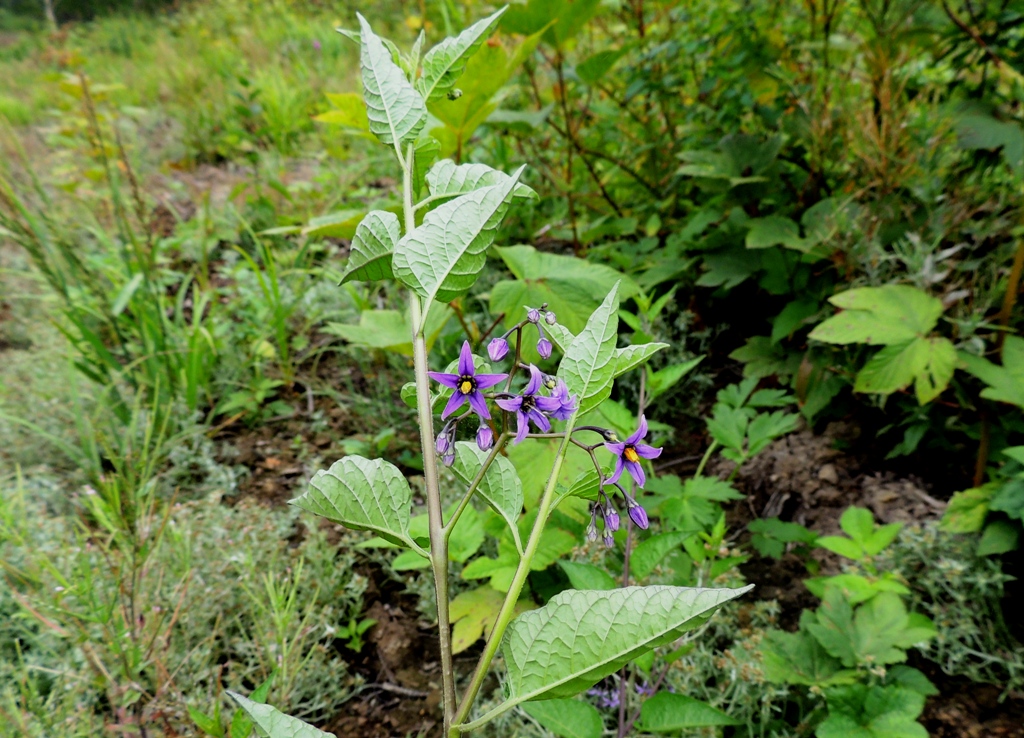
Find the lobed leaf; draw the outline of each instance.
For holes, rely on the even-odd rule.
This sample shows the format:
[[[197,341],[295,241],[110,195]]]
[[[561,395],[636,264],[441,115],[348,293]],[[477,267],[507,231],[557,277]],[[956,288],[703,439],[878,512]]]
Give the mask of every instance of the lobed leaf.
[[[393,278],[391,263],[394,249],[401,235],[401,228],[398,216],[389,211],[374,210],[369,212],[357,227],[352,239],[350,255],[347,267],[340,284],[353,280],[364,281],[377,281]]]
[[[941,301],[916,288],[903,285],[886,285],[881,287],[870,287],[853,289],[833,296],[829,301],[843,310],[818,325],[810,334],[810,338],[828,343],[840,344],[859,343],[878,345],[890,345],[904,343],[925,335],[933,330],[943,310]]]
[[[357,456],[348,456],[336,462],[327,470],[318,471],[311,480],[308,491],[289,503],[352,529],[373,531],[392,543],[411,545],[409,530],[412,493],[407,480],[395,466],[381,459],[372,460]]]
[[[507,670],[508,707],[529,700],[570,697],[590,687],[631,660],[654,648],[672,642],[684,632],[705,622],[720,605],[750,590],[751,586],[740,589],[698,589],[664,586],[650,586],[601,591],[565,591],[555,596],[542,608],[519,616],[510,625],[502,647]]]
[[[360,38],[360,60],[365,102],[370,131],[383,143],[401,148],[405,144],[414,141],[426,122],[427,112],[424,100],[412,85],[383,42],[371,29],[364,17],[357,13],[361,29]]]
[[[453,38],[446,38],[435,46],[423,57],[421,76],[416,85],[424,100],[429,102],[440,99],[453,89],[458,78],[462,75],[468,60],[479,48],[481,44],[493,31],[501,17],[507,11],[507,5],[493,14],[475,23]]]

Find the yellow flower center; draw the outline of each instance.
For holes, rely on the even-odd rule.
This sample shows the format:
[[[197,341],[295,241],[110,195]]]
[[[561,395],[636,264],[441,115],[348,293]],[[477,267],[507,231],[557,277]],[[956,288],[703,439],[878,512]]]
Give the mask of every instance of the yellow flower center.
[[[461,393],[465,395],[470,394],[473,390],[473,382],[469,380],[463,380],[461,383],[459,388]]]
[[[639,461],[639,457],[634,447],[628,445],[624,450],[623,455],[627,461],[635,463]]]

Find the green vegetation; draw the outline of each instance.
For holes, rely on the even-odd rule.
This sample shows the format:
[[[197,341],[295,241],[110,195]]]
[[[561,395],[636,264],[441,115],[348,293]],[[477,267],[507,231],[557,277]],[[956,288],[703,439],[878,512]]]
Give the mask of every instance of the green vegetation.
[[[234,0],[182,3],[55,0],[56,30],[39,2],[0,2],[0,613],[0,736],[248,736],[289,715],[337,735],[440,735],[448,702],[470,693],[456,720],[494,737],[959,735],[1017,725],[1024,710],[1024,650],[1018,621],[1024,494],[1024,13],[1006,0],[811,0],[798,6],[754,0],[525,0],[507,8],[475,1],[380,2],[359,11],[341,3]],[[478,373],[506,371],[514,355],[550,376],[539,396],[551,396],[561,378],[582,406],[568,427],[608,429],[593,447],[537,437],[513,446],[516,416],[493,407],[492,446],[465,430],[434,446],[451,388],[425,396],[412,371],[456,372],[465,340]],[[627,643],[628,622],[602,641],[619,651],[555,689],[521,667],[526,660],[561,674],[565,653],[529,651],[526,632],[572,612],[581,633],[645,586],[737,588],[756,587],[701,624],[678,601],[649,650]],[[643,484],[624,473],[622,517],[607,498],[608,444],[631,437],[644,414],[659,458],[637,461]],[[352,475],[383,478],[402,521],[361,519],[355,501],[369,499]],[[996,685],[989,724],[952,722],[944,704]],[[409,126],[387,118],[389,84],[408,86]],[[359,67],[370,26],[381,37],[371,85]],[[431,558],[427,540],[437,526],[448,533],[446,554]],[[439,604],[432,574],[446,570],[447,601]],[[436,645],[449,623],[453,668]],[[503,334],[516,353],[500,357],[488,349]],[[450,224],[474,236],[456,250]],[[804,440],[826,439],[815,457]]]

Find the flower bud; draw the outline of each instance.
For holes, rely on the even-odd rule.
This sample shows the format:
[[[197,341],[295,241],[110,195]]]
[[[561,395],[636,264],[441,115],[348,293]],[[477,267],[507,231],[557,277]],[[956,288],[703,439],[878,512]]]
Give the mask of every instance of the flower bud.
[[[609,548],[613,547],[614,543],[614,539],[612,533],[606,529],[603,536],[603,541],[606,547]]]
[[[646,529],[650,526],[647,514],[643,507],[634,500],[627,498],[628,513],[633,522],[642,529]]]
[[[528,310],[527,317],[528,321],[534,324],[540,323],[541,316],[539,310],[532,308]]]
[[[544,316],[545,322],[549,325],[555,325],[557,320],[555,313],[551,311],[547,311]]]
[[[541,357],[546,359],[551,357],[553,345],[547,338],[541,337],[538,342],[536,348]]]
[[[453,465],[455,458],[455,449],[453,444],[446,454],[442,455],[442,461],[444,465],[449,467]]]
[[[438,435],[436,441],[435,447],[438,454],[442,456],[446,454],[450,449],[452,445],[452,429],[450,424],[446,424]]]
[[[501,337],[493,338],[487,348],[488,354],[492,361],[499,361],[505,357],[509,350],[509,346],[507,340]]]
[[[617,510],[609,503],[604,509],[604,517],[605,529],[608,531],[614,532],[618,530],[620,526],[620,519]]]
[[[488,451],[493,446],[494,438],[491,428],[487,425],[481,425],[478,430],[476,437],[476,440],[479,448],[483,451]]]
[[[588,541],[593,542],[597,541],[598,537],[599,537],[595,519],[592,516],[591,520],[586,529],[586,537]]]

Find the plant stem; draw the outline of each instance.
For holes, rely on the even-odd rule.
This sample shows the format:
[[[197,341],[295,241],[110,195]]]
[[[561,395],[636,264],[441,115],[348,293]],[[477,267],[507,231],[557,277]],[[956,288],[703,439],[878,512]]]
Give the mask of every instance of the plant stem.
[[[414,362],[418,418],[420,429],[430,541],[430,558],[435,584],[442,677],[444,719],[446,731],[456,708],[456,699],[452,655],[448,587],[448,540],[445,534],[433,433],[433,421],[428,372],[428,355],[424,333],[424,324],[430,305],[422,305],[417,294],[411,290],[409,296],[413,329]],[[412,202],[412,174],[414,150],[410,144],[406,161],[402,161],[404,210],[406,234],[415,228],[415,217]]]
[[[700,477],[706,465],[714,451],[718,448],[719,445],[717,441],[713,441],[707,449],[698,466],[693,476],[696,477]]]
[[[567,422],[565,434],[559,447],[553,467],[543,494],[531,534],[504,602],[469,685],[466,690],[455,716],[445,734],[449,738],[459,738],[465,720],[481,687],[506,630],[515,613],[515,607],[530,570],[532,560],[537,550],[551,507],[558,477],[571,440],[571,435],[576,419],[575,414]],[[489,720],[509,708],[500,706],[485,716]]]

